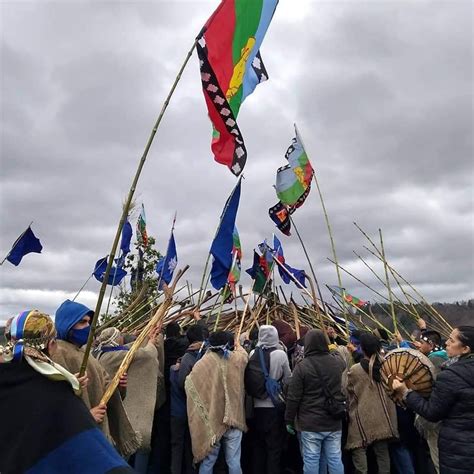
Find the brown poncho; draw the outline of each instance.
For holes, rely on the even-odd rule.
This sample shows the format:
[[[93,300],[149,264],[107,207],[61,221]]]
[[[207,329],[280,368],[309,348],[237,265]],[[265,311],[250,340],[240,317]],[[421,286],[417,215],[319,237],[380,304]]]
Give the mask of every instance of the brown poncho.
[[[231,427],[246,431],[244,400],[244,374],[249,355],[240,346],[226,359],[217,353],[209,351],[195,365],[191,373],[186,379],[185,386],[187,397],[187,408],[194,460],[196,463],[201,461],[209,454],[213,447],[221,438],[224,433]]]
[[[103,421],[99,426],[110,441],[114,444],[121,455],[125,457],[130,455],[136,451],[140,445],[139,435],[133,429],[128,418],[121,400],[118,390],[116,390],[107,405],[107,413]],[[86,390],[82,391],[81,397],[89,409],[99,405],[101,399],[110,380],[106,371],[93,357],[90,357],[88,362],[87,371],[89,382]],[[58,363],[74,374],[79,372],[84,355],[84,351],[72,344],[62,340],[57,340],[58,346],[52,358],[54,362]]]
[[[124,406],[133,428],[140,433],[142,440],[140,449],[150,450],[151,433],[157,394],[157,388],[158,378],[163,377],[160,371],[158,359],[158,353],[157,349],[154,345],[149,343],[145,346],[138,349],[127,371],[127,385],[126,396],[123,401]],[[107,371],[112,378],[118,370],[127,352],[124,349],[119,351],[101,352],[98,356],[99,361]]]
[[[371,379],[359,363],[352,366],[348,374],[349,418],[348,436],[345,448],[349,450],[362,447],[366,447],[376,441],[398,438],[397,420],[395,404],[390,400],[381,384]]]

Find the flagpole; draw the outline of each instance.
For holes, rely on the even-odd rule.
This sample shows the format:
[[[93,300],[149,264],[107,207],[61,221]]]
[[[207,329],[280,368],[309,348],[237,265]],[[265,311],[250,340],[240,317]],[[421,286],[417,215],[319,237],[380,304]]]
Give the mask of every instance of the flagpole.
[[[325,218],[326,224],[328,230],[333,256],[336,263],[336,270],[338,282],[339,287],[343,288],[341,276],[338,264],[338,261],[334,241],[331,227],[327,211],[325,205],[322,193],[320,188],[319,183],[316,177],[316,173],[313,173],[313,178],[317,188]],[[346,329],[348,335],[349,333],[349,328],[346,303],[344,296],[343,301],[343,311],[345,319],[346,325]],[[298,135],[305,150],[306,151],[302,138],[295,123],[294,125],[297,136]]]
[[[391,313],[392,315],[394,330],[394,334],[397,335],[398,333],[397,322],[394,308],[392,292],[390,282],[385,254],[383,238],[381,229],[379,227],[379,233],[381,248],[381,252],[383,260],[387,287],[389,296]],[[397,342],[397,347],[399,347],[399,343],[398,338],[396,338]]]
[[[166,263],[166,260],[168,256],[168,251],[172,236],[173,236],[174,229],[177,216],[177,210],[175,210],[174,219],[173,217],[172,225],[168,242],[167,246],[167,250],[164,259],[164,263]],[[163,264],[163,268],[161,270],[158,281],[157,286],[158,290],[160,289],[160,285],[162,280],[163,273],[165,269]]]
[[[195,40],[191,48],[188,52],[182,65],[176,77],[168,95],[165,100],[159,115],[152,130],[132,182],[125,205],[123,207],[122,213],[110,253],[110,258],[104,276],[104,280],[102,283],[94,313],[91,323],[91,327],[79,375],[84,376],[93,342],[95,331],[107,284],[108,279],[119,241],[122,227],[125,223],[136,188],[150,149],[167,107],[185,68],[196,46],[197,40]]]
[[[222,219],[226,212],[238,185],[243,177],[243,174],[241,174],[238,179],[236,184],[232,191],[232,192],[227,200],[223,211],[220,217],[219,222],[213,240],[215,239],[221,227],[222,223]],[[201,296],[204,291],[205,293],[204,283],[211,255],[211,251],[209,250],[206,261],[202,277],[200,286],[200,290],[198,300],[198,305],[201,301]],[[206,285],[207,288],[208,281]]]
[[[298,238],[300,242],[307,260],[313,277],[316,284],[316,285],[320,299],[323,304],[323,308],[324,306],[324,301],[318,281],[316,277],[315,272],[304,243],[299,232],[295,223],[290,214],[289,216],[290,222],[291,222],[294,228]]]
[[[29,225],[15,241],[11,247],[10,251],[9,251],[4,259],[0,262],[0,267],[6,261],[11,252],[15,246],[24,235],[31,226],[33,223],[33,221],[31,221]]]

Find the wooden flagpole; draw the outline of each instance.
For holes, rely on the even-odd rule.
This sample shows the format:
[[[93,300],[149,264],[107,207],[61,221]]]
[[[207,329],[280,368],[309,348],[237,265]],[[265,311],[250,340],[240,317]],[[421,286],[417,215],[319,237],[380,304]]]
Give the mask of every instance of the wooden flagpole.
[[[388,290],[390,305],[391,312],[393,321],[394,332],[397,336],[398,333],[397,322],[394,308],[393,299],[389,276],[388,274],[387,263],[385,256],[384,246],[382,232],[379,228],[379,234],[381,247],[381,251],[383,259],[385,275],[386,279],[386,285]],[[397,338],[397,347],[399,347],[399,343]]]
[[[321,190],[315,173],[313,173],[313,178],[317,188],[321,203],[329,236],[334,260],[336,263],[336,270],[338,282],[339,287],[343,290],[343,310],[346,326],[347,335],[349,333],[349,324],[348,320],[347,307],[345,299],[345,291],[342,285],[342,280],[339,268],[337,256],[334,241],[332,230]],[[294,124],[296,133],[300,139],[304,149],[306,150],[301,136],[297,128],[296,124]]]
[[[172,225],[168,242],[166,254],[164,258],[164,263],[165,263],[168,256],[168,250],[171,239],[172,238],[176,220],[177,216],[177,211],[175,211],[174,217],[172,223]],[[163,264],[163,267],[160,273],[157,285],[158,290],[160,289],[160,285],[162,280],[163,273],[165,269]]]
[[[292,217],[290,216],[289,215],[290,221],[291,223],[294,228],[298,238],[300,242],[307,260],[314,280],[315,281],[318,292],[319,297],[324,307],[324,302],[322,294],[315,272],[305,245],[296,225]]]
[[[109,275],[118,245],[122,228],[125,223],[136,188],[150,149],[167,107],[185,68],[196,46],[197,40],[195,40],[185,59],[163,104],[162,108],[153,128],[139,163],[129,191],[127,199],[123,208],[122,213],[109,256],[109,261],[104,276],[104,280],[101,286],[93,317],[91,322],[91,326],[79,375],[81,377],[84,375],[90,354],[95,333],[95,330],[100,313]]]
[[[237,187],[243,177],[243,174],[241,174],[238,179],[236,184],[232,191],[232,192],[227,200],[223,211],[220,217],[219,222],[213,240],[214,241],[219,231],[222,224],[222,219],[226,212]],[[198,305],[201,301],[202,293],[204,293],[210,278],[210,274],[205,288],[204,284],[208,267],[209,265],[211,255],[211,251],[209,250],[206,261],[201,281],[199,294],[198,301]]]

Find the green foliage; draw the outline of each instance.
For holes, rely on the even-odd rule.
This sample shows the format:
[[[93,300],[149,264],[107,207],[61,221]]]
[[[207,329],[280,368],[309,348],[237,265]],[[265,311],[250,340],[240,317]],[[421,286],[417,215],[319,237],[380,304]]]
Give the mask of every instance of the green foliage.
[[[146,286],[146,292],[143,302],[133,312],[130,318],[130,322],[136,321],[150,311],[156,298],[158,293],[156,267],[158,261],[161,257],[161,253],[155,249],[155,240],[152,236],[148,236],[148,245],[145,247],[142,242],[134,242],[135,251],[128,254],[124,264],[124,268],[132,278],[131,286],[125,283],[125,278],[119,289],[119,294],[114,298],[115,310],[114,315],[102,315],[101,322],[103,323],[116,316],[120,315],[137,297],[144,286]]]

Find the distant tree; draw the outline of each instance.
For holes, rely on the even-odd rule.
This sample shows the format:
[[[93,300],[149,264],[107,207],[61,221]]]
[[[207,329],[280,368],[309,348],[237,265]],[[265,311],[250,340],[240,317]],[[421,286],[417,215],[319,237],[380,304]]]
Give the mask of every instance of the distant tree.
[[[111,317],[121,314],[137,297],[144,286],[146,289],[144,299],[138,310],[135,309],[130,319],[130,323],[140,318],[151,309],[158,294],[156,267],[158,261],[161,257],[161,253],[155,249],[155,240],[152,236],[148,236],[148,241],[145,247],[142,242],[134,242],[135,252],[128,254],[124,264],[124,268],[130,276],[130,282],[129,286],[124,280],[120,286],[119,293],[114,299],[115,310],[113,314],[106,315],[102,315],[101,320],[102,323],[108,321]]]

